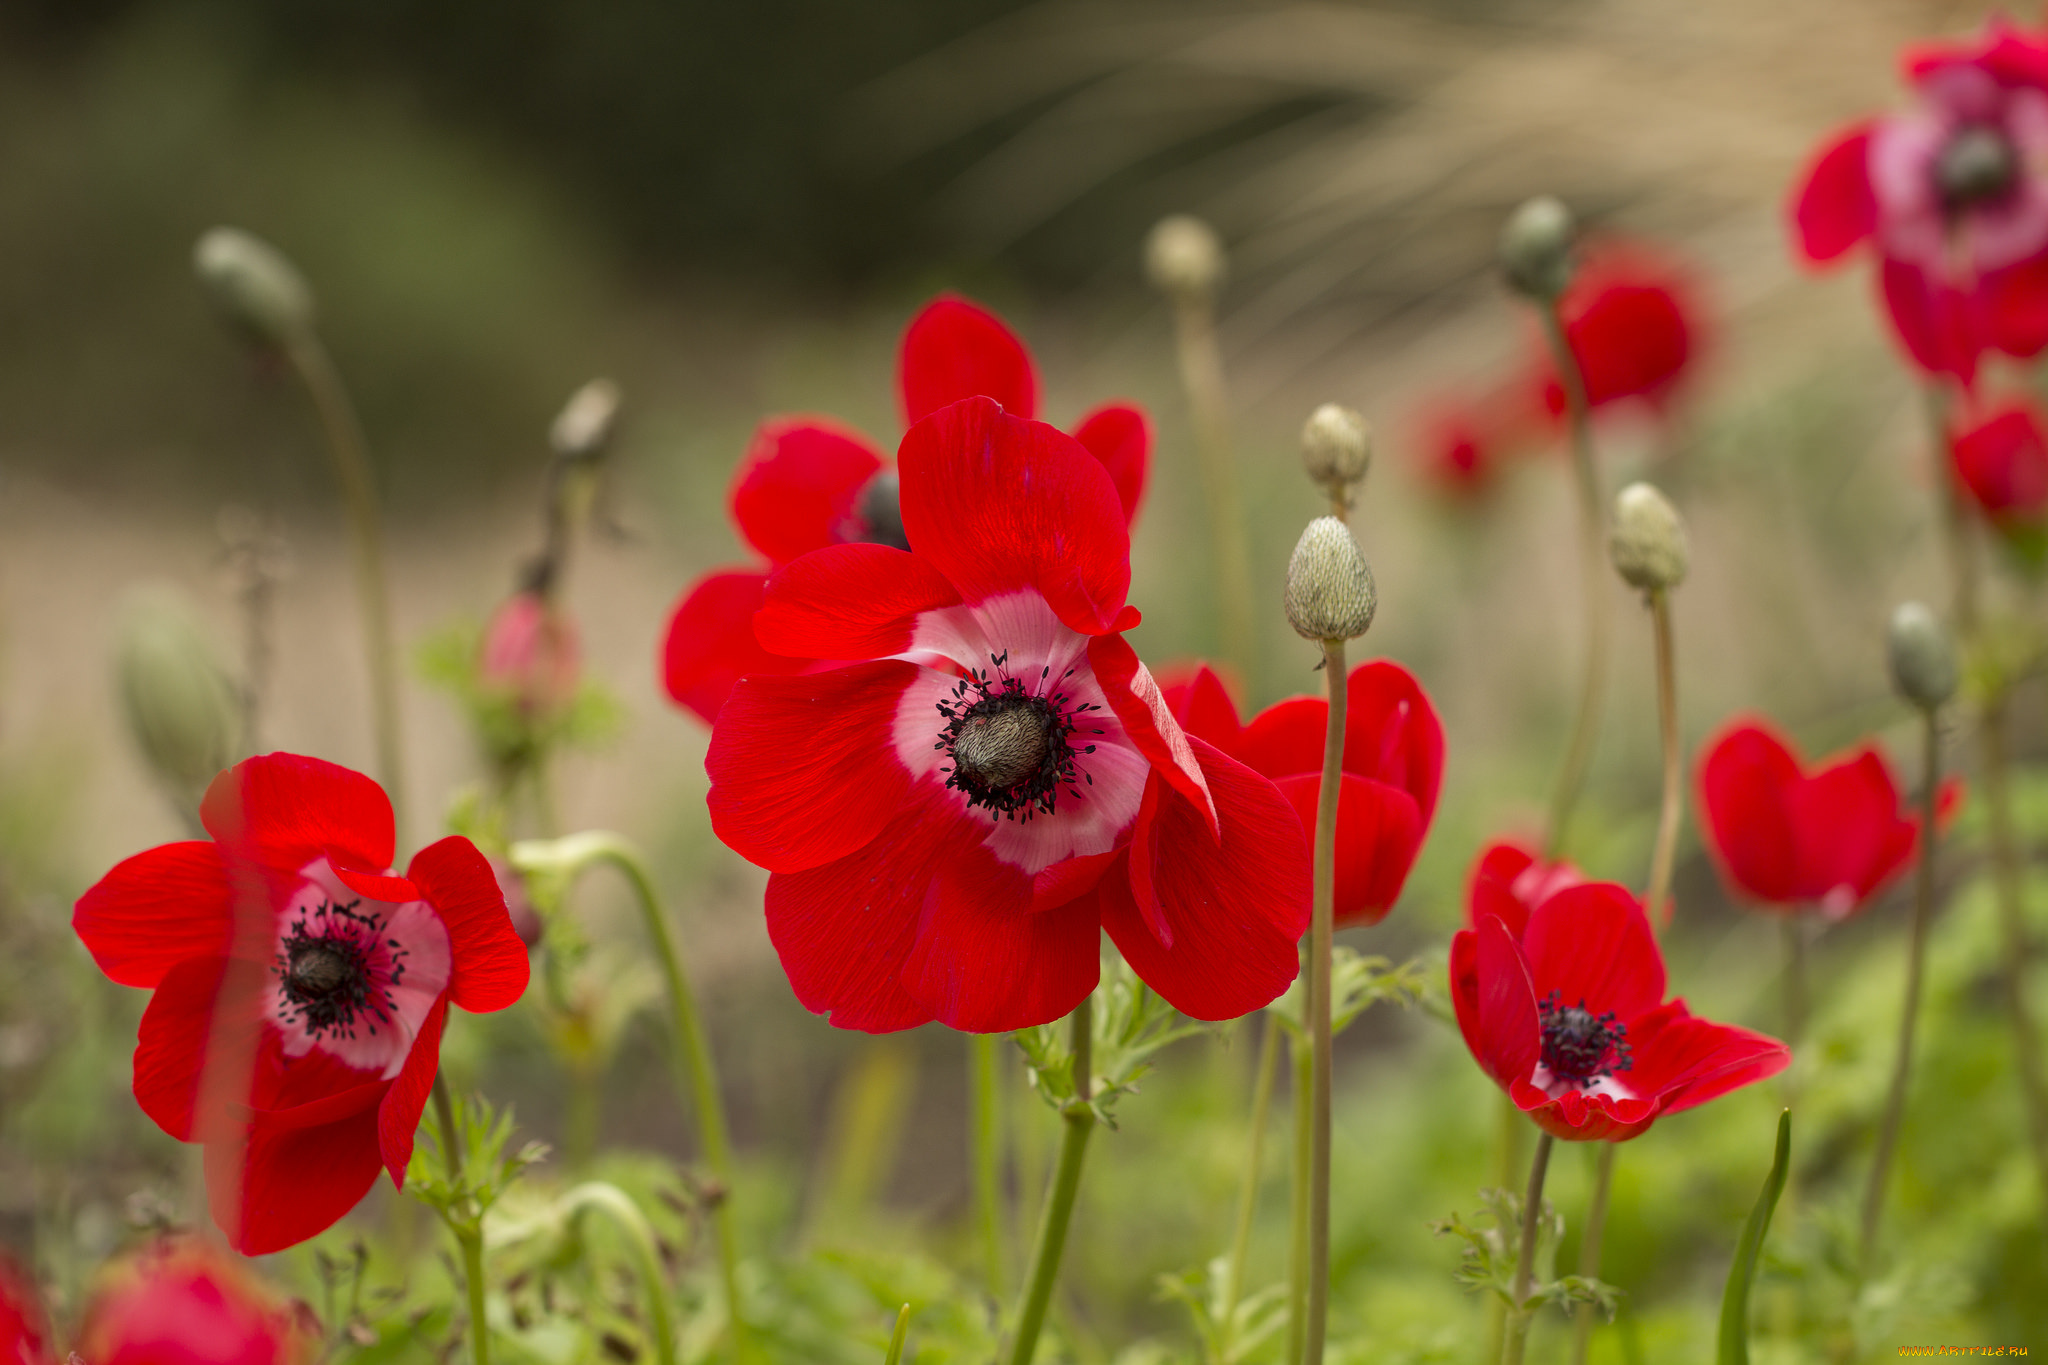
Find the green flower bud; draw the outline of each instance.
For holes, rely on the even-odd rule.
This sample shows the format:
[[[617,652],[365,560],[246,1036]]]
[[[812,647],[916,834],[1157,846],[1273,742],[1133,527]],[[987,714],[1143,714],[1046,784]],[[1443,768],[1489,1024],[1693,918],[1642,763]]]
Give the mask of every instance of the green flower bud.
[[[602,453],[614,434],[621,398],[619,386],[609,379],[597,379],[583,385],[569,400],[553,422],[550,435],[552,447],[563,458],[590,458]]]
[[[1903,696],[1924,710],[1934,710],[1952,697],[1958,686],[1958,665],[1952,643],[1933,611],[1921,602],[1905,602],[1896,608],[1891,619],[1888,638],[1888,654],[1894,685]]]
[[[216,227],[200,237],[194,250],[194,267],[202,288],[230,325],[254,342],[275,346],[285,346],[311,328],[315,312],[311,290],[295,266],[281,252],[255,236],[233,227]]]
[[[1284,602],[1288,620],[1297,633],[1310,640],[1349,640],[1366,634],[1376,610],[1376,590],[1371,569],[1347,524],[1333,516],[1323,516],[1310,523],[1299,540],[1288,567]]]
[[[1333,497],[1342,497],[1350,486],[1364,479],[1370,463],[1370,427],[1357,411],[1332,403],[1326,403],[1317,408],[1307,420],[1301,436],[1304,464],[1312,481],[1328,489]]]
[[[1146,276],[1154,287],[1179,303],[1211,299],[1220,287],[1227,267],[1222,245],[1213,229],[1206,222],[1189,215],[1172,215],[1157,223],[1146,238],[1144,254]]]
[[[187,599],[173,588],[158,586],[135,589],[124,602],[118,620],[115,664],[119,694],[128,727],[149,766],[172,791],[195,800],[216,774],[232,762],[237,742],[238,716],[234,687],[215,658],[204,631]]]
[[[1624,488],[1616,499],[1614,521],[1609,539],[1612,563],[1625,581],[1644,591],[1673,588],[1685,578],[1689,561],[1689,546],[1683,522],[1672,505],[1654,486],[1639,482]]]
[[[1571,251],[1575,226],[1568,208],[1553,196],[1539,196],[1522,203],[1505,223],[1498,245],[1498,257],[1509,281],[1516,290],[1536,300],[1552,301],[1564,292],[1572,275]]]

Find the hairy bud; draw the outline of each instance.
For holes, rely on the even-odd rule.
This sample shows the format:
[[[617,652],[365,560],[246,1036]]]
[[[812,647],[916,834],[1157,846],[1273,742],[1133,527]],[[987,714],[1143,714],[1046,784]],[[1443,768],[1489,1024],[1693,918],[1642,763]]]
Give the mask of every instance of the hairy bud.
[[[1572,275],[1571,251],[1575,226],[1570,212],[1560,200],[1546,194],[1524,202],[1510,216],[1503,228],[1497,254],[1509,281],[1517,291],[1537,300],[1552,301],[1564,292]]]
[[[621,390],[612,380],[599,378],[586,383],[570,398],[553,423],[550,434],[552,448],[563,458],[590,458],[602,453],[612,438],[621,401]]]
[[[1227,267],[1220,238],[1206,222],[1189,215],[1173,215],[1159,221],[1148,234],[1144,249],[1145,272],[1151,285],[1177,302],[1196,301],[1212,298],[1221,285]]]
[[[1609,537],[1612,563],[1625,581],[1645,591],[1673,588],[1685,578],[1689,562],[1689,545],[1682,519],[1662,493],[1650,484],[1638,482],[1623,489],[1616,499],[1613,526]]]
[[[1930,608],[1918,601],[1899,604],[1892,615],[1888,637],[1889,662],[1895,687],[1905,698],[1924,710],[1934,710],[1952,697],[1959,683],[1956,655],[1946,631]]]
[[[314,315],[313,294],[301,273],[280,251],[253,235],[232,227],[216,227],[201,236],[194,249],[194,269],[202,287],[228,324],[252,341],[271,346],[285,346],[311,328]]]
[[[234,687],[216,660],[206,635],[184,595],[169,587],[157,586],[137,589],[128,596],[118,618],[115,667],[119,693],[127,724],[150,768],[174,793],[195,799],[216,774],[233,760],[238,725]]]
[[[1312,481],[1328,489],[1333,498],[1342,498],[1348,488],[1366,477],[1371,455],[1369,426],[1357,411],[1332,403],[1326,403],[1317,408],[1305,423],[1301,436],[1304,465]]]
[[[1371,570],[1348,525],[1334,516],[1323,516],[1310,523],[1299,540],[1289,563],[1284,600],[1288,620],[1297,633],[1310,640],[1349,640],[1366,634],[1376,610],[1376,590]]]

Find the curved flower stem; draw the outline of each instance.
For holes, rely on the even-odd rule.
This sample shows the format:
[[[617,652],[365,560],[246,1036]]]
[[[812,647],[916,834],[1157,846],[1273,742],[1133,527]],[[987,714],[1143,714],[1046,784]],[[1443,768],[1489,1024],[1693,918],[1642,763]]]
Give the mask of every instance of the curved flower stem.
[[[1237,1309],[1242,1297],[1244,1273],[1261,1180],[1264,1142],[1277,1070],[1281,1024],[1269,1014],[1263,1020],[1261,1043],[1254,1076],[1253,1099],[1245,1168],[1226,1267],[1218,1327],[1220,1340],[1219,1365],[1232,1359]]]
[[[1309,1235],[1310,1172],[1312,1155],[1310,1095],[1313,1087],[1313,1057],[1307,1036],[1298,1033],[1290,1039],[1290,1057],[1293,1069],[1291,1101],[1294,1121],[1290,1207],[1289,1329],[1287,1361],[1292,1365],[1301,1360],[1306,1327]],[[1307,998],[1314,984],[1305,967],[1305,1012],[1311,1009]]]
[[[1554,1141],[1554,1136],[1545,1130],[1539,1136],[1532,1162],[1523,1208],[1513,1289],[1514,1304],[1509,1309],[1507,1330],[1500,1359],[1502,1365],[1521,1365],[1533,1313],[1524,1305],[1532,1288],[1535,1246],[1547,1168]]]
[[[1216,593],[1220,610],[1224,656],[1240,669],[1249,669],[1254,661],[1249,557],[1232,456],[1223,369],[1216,334],[1213,299],[1189,297],[1175,304],[1177,356],[1192,415],[1202,485],[1211,523],[1211,542],[1215,550]]]
[[[1668,926],[1671,916],[1670,893],[1683,806],[1682,760],[1677,708],[1675,658],[1668,593],[1660,587],[1648,593],[1653,625],[1660,733],[1662,744],[1662,794],[1658,824],[1644,906],[1657,926]]]
[[[1511,1188],[1522,1165],[1524,1144],[1529,1128],[1520,1109],[1504,1091],[1499,1093],[1497,1108],[1497,1145],[1498,1163],[1494,1185],[1503,1190]],[[1506,1328],[1506,1308],[1497,1296],[1489,1295],[1487,1299],[1486,1345],[1482,1359],[1495,1362],[1500,1356]]]
[[[483,1235],[480,1227],[460,1228],[450,1225],[462,1253],[472,1340],[472,1365],[489,1365],[489,1340],[483,1260]]]
[[[1795,1046],[1802,1040],[1808,1012],[1808,992],[1806,955],[1806,930],[1803,918],[1797,913],[1788,913],[1781,916],[1784,957],[1783,981],[1784,993],[1784,1024],[1787,1044]]]
[[[991,1294],[1000,1297],[1008,1282],[1005,1251],[1006,1244],[1001,1193],[1001,1097],[996,1084],[996,1035],[969,1035],[970,1127],[970,1150],[977,1226],[983,1245],[984,1270]]]
[[[663,1270],[653,1230],[636,1202],[617,1186],[604,1182],[586,1182],[565,1192],[558,1205],[571,1222],[587,1212],[602,1213],[623,1233],[643,1286],[656,1361],[661,1365],[675,1365],[677,1358],[674,1329]]]
[[[1332,1056],[1331,983],[1334,918],[1335,842],[1347,713],[1346,641],[1326,638],[1323,643],[1328,714],[1313,849],[1309,1011],[1305,1023],[1311,1042],[1311,1080],[1307,1310],[1303,1360],[1306,1365],[1321,1365],[1326,1340],[1329,1290],[1329,1243],[1332,1100]]]
[[[353,542],[358,599],[370,672],[373,726],[379,777],[391,801],[402,845],[405,826],[402,724],[399,710],[397,660],[392,630],[383,535],[366,440],[344,382],[315,332],[300,328],[284,348],[288,360],[309,392],[328,442],[345,502]]]
[[[469,1212],[459,1215],[451,1208],[443,1210],[443,1220],[456,1240],[461,1253],[471,1332],[473,1365],[489,1365],[489,1329],[487,1316],[481,1220],[473,1202],[467,1201]],[[438,1071],[430,1091],[439,1126],[441,1155],[451,1186],[461,1187],[464,1152],[468,1145],[468,1134],[461,1125],[444,1076]]]
[[[1074,1095],[1062,1109],[1064,1133],[1055,1171],[1049,1188],[1023,1296],[1016,1332],[1008,1358],[1010,1365],[1030,1365],[1058,1272],[1088,1143],[1097,1118],[1090,1102],[1092,1079],[1092,1023],[1093,997],[1082,1002],[1070,1017]]]
[[[1585,653],[1578,706],[1566,752],[1552,796],[1544,844],[1545,858],[1555,858],[1561,849],[1590,764],[1602,704],[1608,632],[1606,549],[1603,544],[1602,501],[1592,442],[1589,405],[1582,376],[1566,338],[1554,300],[1538,310],[1567,399],[1575,487],[1579,511],[1586,620]]]
[[[1597,1279],[1599,1274],[1601,1245],[1618,1145],[1612,1142],[1601,1142],[1597,1159],[1594,1187],[1582,1239],[1578,1272],[1585,1279]],[[1574,1330],[1573,1365],[1585,1365],[1595,1324],[1596,1307],[1592,1302],[1582,1302],[1576,1310]]]
[[[529,841],[513,846],[512,862],[523,871],[551,869],[572,880],[593,863],[608,863],[621,872],[632,887],[646,932],[666,979],[674,1044],[672,1055],[678,1089],[692,1096],[705,1162],[724,1190],[712,1209],[723,1291],[737,1361],[748,1360],[750,1351],[738,1284],[737,1255],[731,1217],[732,1163],[729,1133],[714,1063],[687,978],[672,939],[659,897],[640,851],[624,837],[607,831],[590,831],[552,841]]]
[[[1913,919],[1899,1037],[1887,1098],[1862,1210],[1860,1264],[1866,1276],[1872,1269],[1889,1168],[1901,1125],[1911,1065],[1915,1031],[1922,993],[1926,941],[1934,896],[1936,857],[1939,835],[1935,820],[1940,776],[1939,735],[1936,710],[1923,707],[1923,790]]]

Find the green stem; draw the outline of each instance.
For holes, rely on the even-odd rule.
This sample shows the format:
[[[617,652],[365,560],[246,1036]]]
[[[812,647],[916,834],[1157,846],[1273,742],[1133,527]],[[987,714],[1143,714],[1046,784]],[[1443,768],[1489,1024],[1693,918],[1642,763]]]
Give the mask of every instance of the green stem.
[[[2005,698],[1995,694],[1985,705],[1982,718],[1982,777],[1989,817],[1996,894],[2003,942],[2003,992],[2014,1037],[2014,1056],[2041,1190],[2048,1191],[2048,1084],[2044,1084],[2042,1055],[2027,993],[2026,978],[2031,953],[2024,904],[2024,870],[2014,825],[2008,769]]]
[[[1608,630],[1606,552],[1603,533],[1603,507],[1592,443],[1589,408],[1582,376],[1566,338],[1554,299],[1538,310],[1566,396],[1575,487],[1579,509],[1582,570],[1586,618],[1586,640],[1579,701],[1566,752],[1552,796],[1544,845],[1545,858],[1554,859],[1565,844],[1569,824],[1583,786],[1596,738],[1603,694]]]
[[[1047,1195],[1009,1359],[1010,1365],[1031,1365],[1060,1264],[1087,1147],[1097,1117],[1091,1105],[1092,1043],[1092,998],[1082,1002],[1070,1017],[1074,1096],[1062,1109],[1064,1133],[1053,1179]]]
[[[463,1153],[467,1139],[458,1129],[456,1116],[445,1077],[437,1071],[431,1090],[431,1096],[436,1112],[443,1140],[443,1156],[451,1183],[460,1183],[463,1167]]]
[[[1219,1329],[1219,1365],[1232,1359],[1237,1311],[1242,1297],[1244,1274],[1262,1174],[1264,1141],[1276,1079],[1281,1025],[1270,1013],[1264,1019],[1253,1087],[1253,1099],[1245,1167],[1224,1279]]]
[[[1503,1190],[1511,1188],[1523,1164],[1525,1140],[1530,1129],[1521,1110],[1505,1092],[1500,1092],[1496,1106],[1498,1162],[1494,1185]],[[1482,1360],[1497,1361],[1502,1349],[1506,1324],[1505,1306],[1497,1295],[1487,1295],[1486,1345]]]
[[[1508,1326],[1501,1356],[1501,1365],[1521,1365],[1533,1313],[1527,1305],[1533,1278],[1534,1252],[1547,1167],[1554,1142],[1554,1136],[1545,1130],[1539,1137],[1532,1162],[1523,1208],[1513,1289],[1514,1304],[1509,1309]]]
[[[1598,1154],[1593,1192],[1586,1219],[1580,1254],[1578,1272],[1582,1278],[1595,1279],[1599,1277],[1601,1246],[1618,1146],[1612,1142],[1602,1142]],[[1595,1324],[1596,1306],[1584,1301],[1576,1310],[1573,1355],[1574,1365],[1585,1365]]]
[[[396,825],[403,843],[405,803],[402,726],[399,709],[397,659],[392,630],[384,542],[371,465],[361,424],[339,373],[315,332],[301,329],[284,349],[287,357],[309,392],[328,442],[347,511],[353,541],[358,600],[370,672],[373,726],[379,777],[393,805]]]
[[[677,1365],[676,1336],[669,1306],[666,1282],[654,1232],[637,1203],[619,1187],[605,1182],[586,1182],[564,1193],[559,1205],[571,1223],[587,1212],[603,1213],[623,1234],[643,1286],[656,1359],[659,1365]]]
[[[1290,1195],[1290,1239],[1287,1363],[1293,1365],[1301,1360],[1306,1331],[1310,1202],[1309,1174],[1312,1163],[1310,1095],[1313,1087],[1313,1057],[1306,1033],[1297,1033],[1289,1039],[1293,1072],[1291,1100],[1294,1124]],[[1305,995],[1312,991],[1313,979],[1304,966]],[[1309,1013],[1309,1003],[1304,999],[1304,1014]]]
[[[450,1225],[462,1253],[471,1328],[472,1348],[472,1365],[489,1365],[489,1331],[486,1310],[486,1292],[483,1263],[483,1239],[480,1227],[458,1227]]]
[[[1348,698],[1345,640],[1323,640],[1328,713],[1313,851],[1310,967],[1311,1009],[1305,1022],[1313,1045],[1307,1311],[1303,1360],[1306,1365],[1321,1365],[1326,1341],[1328,1312],[1332,1101],[1332,1056],[1331,981],[1334,920],[1335,843]]]
[[[1659,724],[1662,747],[1662,790],[1659,819],[1645,900],[1645,909],[1659,927],[1670,924],[1671,912],[1669,900],[1683,805],[1682,764],[1676,693],[1675,658],[1668,593],[1659,587],[1648,594],[1652,615],[1656,669]]]
[[[1181,375],[1191,408],[1203,490],[1210,518],[1224,656],[1238,668],[1248,670],[1256,658],[1252,645],[1254,633],[1249,558],[1232,455],[1223,370],[1216,335],[1213,298],[1185,298],[1175,306],[1177,350]]]
[[[970,1149],[978,1230],[983,1244],[984,1269],[990,1293],[999,1297],[1009,1281],[1005,1258],[1006,1235],[1003,1226],[1001,1190],[1001,1097],[997,1086],[996,1049],[999,1039],[993,1035],[969,1035],[970,1125]]]
[[[1784,998],[1784,1024],[1787,1044],[1795,1047],[1802,1041],[1808,1013],[1808,992],[1806,954],[1806,928],[1802,916],[1796,912],[1780,916],[1784,956],[1783,980]]]

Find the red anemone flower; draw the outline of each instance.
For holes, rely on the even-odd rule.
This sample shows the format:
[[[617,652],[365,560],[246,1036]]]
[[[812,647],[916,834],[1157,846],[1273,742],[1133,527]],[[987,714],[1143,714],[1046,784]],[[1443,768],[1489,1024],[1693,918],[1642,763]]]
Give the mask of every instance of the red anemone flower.
[[[1997,529],[2010,535],[2048,530],[2048,435],[2038,408],[2030,402],[2013,400],[1952,433],[1950,448],[1953,471],[1961,484]]]
[[[1791,1051],[1777,1039],[1692,1016],[1682,999],[1665,1000],[1666,972],[1649,920],[1632,893],[1613,883],[1583,883],[1557,892],[1533,908],[1519,938],[1501,918],[1488,914],[1453,938],[1450,961],[1451,994],[1462,1033],[1480,1067],[1545,1131],[1568,1140],[1624,1141],[1640,1135],[1661,1115],[1680,1112],[1784,1069]]]
[[[713,721],[738,676],[811,671],[820,662],[764,650],[754,636],[752,619],[769,574],[809,551],[840,543],[877,543],[907,549],[896,472],[870,439],[825,417],[778,417],[761,424],[735,475],[730,512],[742,535],[769,563],[712,571],[686,589],[672,614],[663,654],[664,683],[672,698],[707,722]],[[945,294],[925,307],[909,324],[899,347],[897,385],[906,427],[955,401],[976,395],[992,398],[1017,418],[1036,418],[1039,384],[1030,354],[997,316],[959,297]],[[1150,425],[1141,408],[1114,402],[1083,416],[1072,435],[1110,472],[1126,526],[1134,518],[1145,487],[1151,441]]]
[[[1468,878],[1467,926],[1476,929],[1488,915],[1499,918],[1519,942],[1532,911],[1558,893],[1587,881],[1580,871],[1569,862],[1544,863],[1537,854],[1515,841],[1497,841],[1483,849],[1474,863]]]
[[[466,838],[448,837],[418,852],[402,877],[390,869],[395,832],[390,802],[371,779],[318,759],[274,753],[246,760],[214,779],[200,813],[213,839],[163,845],[119,863],[77,901],[72,924],[102,970],[117,983],[154,990],[140,1025],[132,1088],[143,1110],[175,1139],[207,1143],[207,1180],[213,1216],[237,1248],[253,1255],[293,1245],[329,1227],[366,1195],[381,1166],[400,1186],[435,1070],[448,1005],[484,1013],[514,1004],[528,983],[528,960],[487,862]]]
[[[1900,340],[1919,368],[1972,384],[1980,356],[1990,350],[2028,358],[2048,343],[2048,93],[2048,41],[1996,19],[1973,42],[1909,47],[1901,66],[1919,101],[1909,112],[1859,122],[1835,134],[1818,152],[1795,190],[1791,209],[1798,251],[1810,263],[1830,263],[1867,239],[1878,253],[1884,302]]]
[[[1691,287],[1682,270],[1648,250],[1632,244],[1608,243],[1590,250],[1558,302],[1568,344],[1584,382],[1588,404],[1597,409],[1635,398],[1661,408],[1679,384],[1697,351],[1699,328]],[[1545,409],[1555,418],[1566,411],[1565,395],[1547,348],[1539,365]]]
[[[1348,709],[1336,843],[1335,921],[1339,926],[1378,923],[1395,903],[1427,833],[1439,792],[1444,746],[1442,728],[1428,698],[1414,678],[1398,665],[1381,659],[1354,667],[1347,682]],[[1237,709],[1221,679],[1204,664],[1186,682],[1167,687],[1163,695],[1184,730],[1273,781],[1293,805],[1306,831],[1315,827],[1328,706],[1326,699],[1306,696],[1283,700],[1240,725]]]
[[[55,1365],[55,1352],[51,1331],[37,1291],[30,1277],[9,1257],[0,1253],[0,1365]]]
[[[524,717],[540,718],[559,714],[575,697],[580,667],[579,648],[574,622],[539,591],[524,590],[503,601],[485,626],[477,664],[479,682],[488,690],[509,698]]]
[[[1919,820],[1901,811],[1901,793],[1883,756],[1870,744],[1809,770],[1788,742],[1760,718],[1734,722],[1706,745],[1699,772],[1708,846],[1733,893],[1767,910],[1790,914],[1812,904],[1831,920],[1854,913],[1910,863],[1916,844]],[[1960,788],[1945,783],[1942,806],[1952,807]]]
[[[713,827],[726,844],[769,871],[767,928],[799,1000],[838,1026],[884,1033],[936,1019],[966,1032],[1008,1031],[1053,1020],[1073,1010],[1095,988],[1103,929],[1142,979],[1187,1015],[1232,1018],[1271,1001],[1291,982],[1309,910],[1308,852],[1294,808],[1262,777],[1182,730],[1121,632],[1132,627],[1127,522],[1110,475],[1075,439],[977,396],[936,411],[912,427],[899,450],[902,519],[911,551],[878,544],[831,545],[790,562],[771,577],[755,625],[761,646],[797,657],[858,661],[814,674],[741,678],[718,717],[707,754]]]
[[[299,1313],[279,1300],[244,1267],[194,1241],[174,1240],[157,1243],[119,1264],[89,1305],[80,1331],[79,1350],[93,1365],[294,1365],[315,1358],[318,1333],[308,1333]]]

